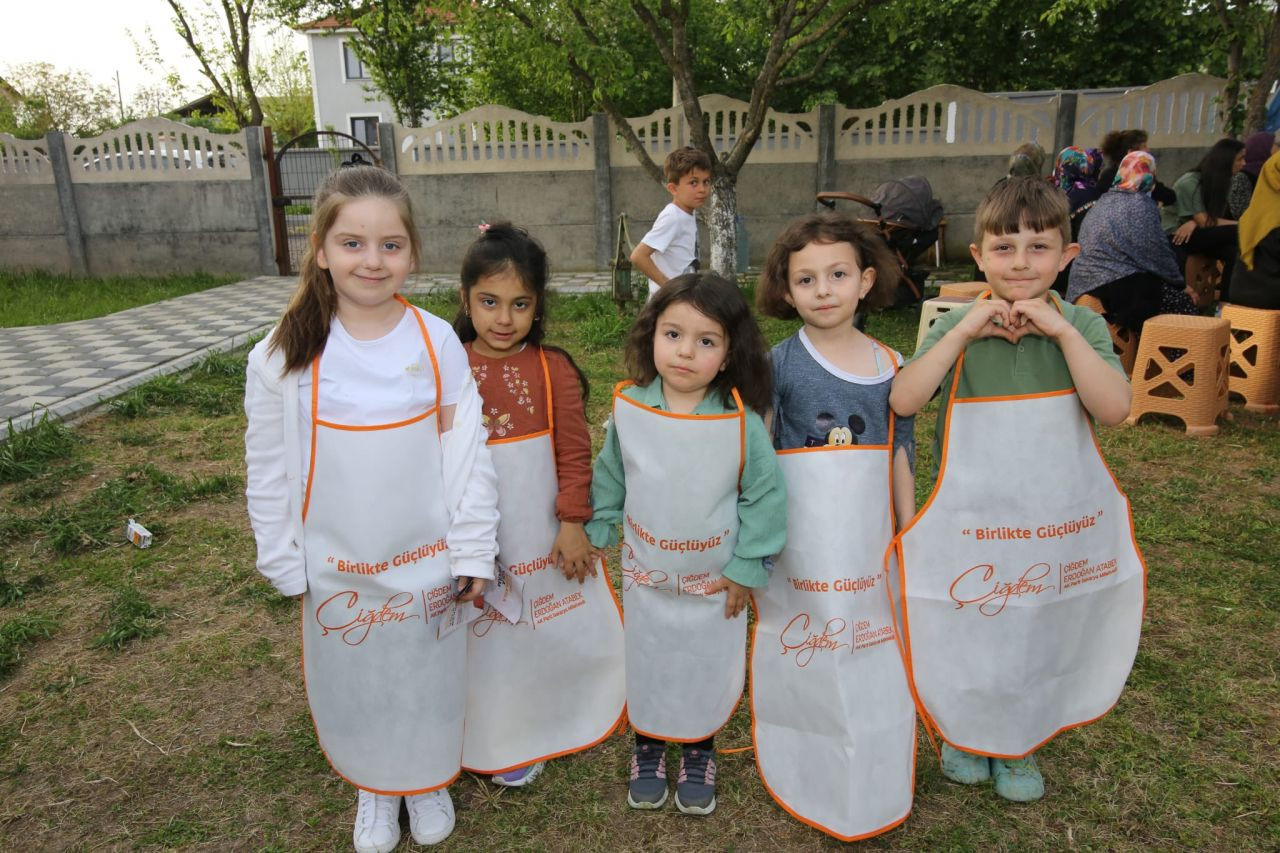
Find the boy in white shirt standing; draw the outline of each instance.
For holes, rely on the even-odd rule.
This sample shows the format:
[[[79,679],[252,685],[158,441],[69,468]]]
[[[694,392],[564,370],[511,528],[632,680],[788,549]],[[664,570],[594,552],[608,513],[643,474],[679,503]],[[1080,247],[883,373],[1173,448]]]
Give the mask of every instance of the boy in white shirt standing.
[[[697,269],[698,244],[695,211],[706,202],[711,189],[711,164],[707,153],[690,146],[673,150],[665,160],[664,174],[672,201],[661,211],[650,230],[632,252],[630,259],[634,266],[649,278],[650,297],[671,278]]]

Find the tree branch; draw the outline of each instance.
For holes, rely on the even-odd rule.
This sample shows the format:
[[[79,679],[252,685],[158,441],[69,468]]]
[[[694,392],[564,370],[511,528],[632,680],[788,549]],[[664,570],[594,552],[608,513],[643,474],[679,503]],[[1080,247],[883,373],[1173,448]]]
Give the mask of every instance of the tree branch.
[[[166,0],[176,16],[175,21],[179,35],[187,45],[201,66],[202,72],[214,87],[216,93],[226,104],[236,119],[237,123],[242,125],[246,123],[246,118],[239,104],[210,65],[203,47],[196,41],[194,31],[187,19],[184,10],[178,0]]]
[[[545,30],[514,3],[509,0],[498,0],[497,5],[504,9],[528,30],[540,36],[559,49],[566,51],[570,73],[592,91],[596,93],[601,106],[647,174],[659,183],[665,183],[663,171],[653,160],[623,113],[607,92],[597,85],[595,77],[567,50],[563,39]],[[610,139],[596,140],[596,145],[609,145]],[[589,38],[594,38],[594,33],[590,33]]]

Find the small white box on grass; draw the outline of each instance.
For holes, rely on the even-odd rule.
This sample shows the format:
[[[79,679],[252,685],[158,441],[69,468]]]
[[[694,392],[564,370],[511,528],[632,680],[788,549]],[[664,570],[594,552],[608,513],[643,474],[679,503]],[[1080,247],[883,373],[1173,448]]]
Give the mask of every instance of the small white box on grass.
[[[136,546],[144,549],[150,547],[152,540],[152,534],[142,525],[130,518],[126,524],[125,533],[126,538]]]

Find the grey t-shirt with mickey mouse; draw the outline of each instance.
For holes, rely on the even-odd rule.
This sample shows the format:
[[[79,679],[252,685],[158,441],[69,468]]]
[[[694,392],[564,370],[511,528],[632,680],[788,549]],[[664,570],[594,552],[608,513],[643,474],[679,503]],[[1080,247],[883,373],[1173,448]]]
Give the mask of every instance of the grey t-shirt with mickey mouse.
[[[889,394],[895,371],[889,359],[901,365],[903,360],[900,354],[880,345],[875,346],[876,362],[881,371],[877,376],[857,376],[842,371],[818,353],[802,329],[773,348],[771,354],[774,382],[772,430],[775,450],[842,444],[883,444],[887,442],[889,426]],[[914,417],[895,417],[893,446],[906,449],[910,463],[914,469]]]

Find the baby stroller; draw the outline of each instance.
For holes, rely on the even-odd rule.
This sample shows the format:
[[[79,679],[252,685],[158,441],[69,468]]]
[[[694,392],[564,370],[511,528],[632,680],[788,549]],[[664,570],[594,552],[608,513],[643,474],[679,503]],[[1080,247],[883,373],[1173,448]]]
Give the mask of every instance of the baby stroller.
[[[874,214],[874,218],[859,218],[859,222],[875,226],[897,258],[902,272],[894,306],[920,304],[927,272],[914,266],[921,254],[938,240],[938,229],[944,215],[943,205],[934,197],[929,181],[921,175],[911,175],[897,180],[890,180],[878,186],[870,198],[846,192],[823,192],[817,194],[817,201],[834,210],[837,201],[852,201],[869,208]]]

